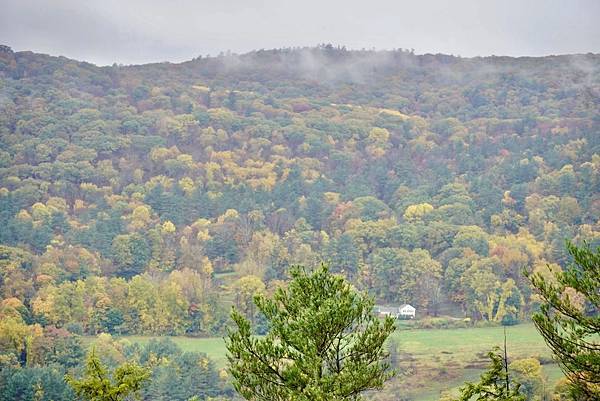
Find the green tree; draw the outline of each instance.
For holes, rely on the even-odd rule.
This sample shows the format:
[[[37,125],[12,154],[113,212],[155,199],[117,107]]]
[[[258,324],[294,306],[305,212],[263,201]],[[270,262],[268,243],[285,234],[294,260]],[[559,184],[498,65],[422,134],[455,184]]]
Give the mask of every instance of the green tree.
[[[328,250],[332,265],[333,266],[347,277],[353,277],[359,272],[360,257],[360,253],[355,244],[351,236],[345,233],[336,239],[331,241]]]
[[[301,266],[294,266],[291,270],[291,280],[287,289],[278,289],[271,300],[262,295],[255,296],[255,303],[269,323],[270,330],[264,338],[257,338],[252,335],[250,322],[237,310],[232,310],[232,317],[238,329],[229,331],[226,345],[228,352],[229,370],[233,376],[234,386],[243,397],[250,400],[359,400],[364,390],[381,388],[386,380],[392,376],[383,343],[394,330],[393,319],[378,320],[372,313],[373,300],[364,294],[355,291],[342,277],[331,274],[327,266],[323,264],[312,272]]]
[[[147,241],[141,234],[135,234],[117,235],[112,242],[112,258],[118,268],[118,274],[123,277],[130,278],[137,274],[141,274],[144,270],[150,259],[150,249]]]
[[[150,376],[149,370],[134,363],[127,362],[116,368],[111,376],[107,368],[100,360],[93,350],[88,356],[86,363],[85,374],[83,378],[78,380],[69,375],[65,375],[65,379],[79,398],[88,401],[114,401],[125,400],[130,394],[134,394],[141,389],[142,385]]]
[[[45,367],[29,367],[21,368],[3,367],[0,371],[0,401],[73,401],[74,395],[70,388],[64,381],[59,369],[47,366]]]
[[[600,333],[600,246],[594,251],[587,245],[579,247],[567,241],[567,251],[574,261],[562,272],[554,272],[552,281],[539,273],[528,274],[532,284],[539,292],[542,299],[540,311],[533,315],[534,324],[553,352],[571,383],[574,398],[595,399],[600,393],[600,344],[598,340]],[[576,300],[583,297],[583,302]]]
[[[482,374],[478,383],[466,383],[460,390],[460,395],[457,401],[467,401],[471,400],[482,401],[525,401],[525,396],[519,392],[520,384],[511,383],[508,371],[508,362],[506,353],[502,354],[499,348],[497,348],[488,353],[491,363],[487,371]]]

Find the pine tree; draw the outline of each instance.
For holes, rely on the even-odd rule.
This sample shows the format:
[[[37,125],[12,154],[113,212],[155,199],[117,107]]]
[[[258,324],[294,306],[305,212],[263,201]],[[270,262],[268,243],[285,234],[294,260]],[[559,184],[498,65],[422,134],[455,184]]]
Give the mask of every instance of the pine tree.
[[[134,394],[141,389],[142,384],[150,377],[150,371],[134,363],[126,363],[116,368],[111,378],[107,368],[103,364],[93,350],[92,350],[88,356],[86,363],[85,376],[79,380],[67,375],[65,377],[66,382],[70,385],[79,398],[86,401],[118,401],[127,399],[129,395]]]
[[[519,389],[520,385],[511,382],[508,371],[508,358],[506,352],[506,344],[503,355],[498,347],[487,354],[491,360],[491,364],[487,371],[482,374],[478,383],[467,383],[460,390],[460,396],[457,401],[467,401],[471,400],[480,401],[525,401],[525,396],[520,393]]]
[[[567,251],[574,261],[565,270],[554,274],[555,282],[545,279],[540,273],[528,275],[533,286],[538,290],[543,302],[538,313],[532,317],[537,328],[551,349],[571,383],[574,399],[597,400],[600,396],[600,246],[594,251],[587,245],[579,247],[567,241]],[[568,293],[573,290],[585,299],[583,303],[576,302]]]
[[[264,339],[253,336],[250,322],[237,310],[232,310],[232,317],[238,329],[229,331],[226,341],[228,352],[229,368],[236,390],[247,400],[270,400],[325,401],[360,400],[363,391],[381,388],[386,380],[393,375],[386,360],[384,343],[394,329],[394,322],[391,317],[381,321],[373,315],[373,300],[364,294],[356,291],[342,277],[330,274],[327,265],[322,265],[310,273],[304,267],[296,266],[291,269],[291,280],[287,289],[278,289],[271,300],[262,295],[255,296],[255,303],[268,322],[270,329]]]

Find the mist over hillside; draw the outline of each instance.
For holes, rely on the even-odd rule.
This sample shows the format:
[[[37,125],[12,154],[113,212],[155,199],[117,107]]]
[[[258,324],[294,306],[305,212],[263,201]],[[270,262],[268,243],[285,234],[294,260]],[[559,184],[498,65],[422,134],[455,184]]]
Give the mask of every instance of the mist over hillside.
[[[539,57],[505,57],[499,56],[464,58],[441,54],[416,55],[410,50],[382,51],[369,50],[349,51],[342,47],[324,45],[314,48],[298,48],[263,50],[242,54],[222,54],[216,57],[202,57],[178,64],[164,63],[128,66],[98,67],[85,63],[26,52],[13,53],[8,49],[4,53],[3,73],[8,77],[19,78],[21,74],[40,75],[34,60],[39,60],[43,65],[43,73],[48,74],[66,64],[90,71],[95,70],[103,82],[90,83],[104,90],[121,85],[121,81],[130,78],[134,82],[145,80],[173,85],[192,84],[197,80],[205,80],[226,89],[256,91],[290,99],[296,94],[277,90],[283,80],[291,80],[309,90],[319,90],[313,94],[324,100],[336,100],[340,103],[354,101],[386,107],[404,108],[408,111],[417,111],[420,92],[433,88],[461,85],[466,93],[470,86],[480,91],[493,86],[525,92],[530,95],[557,96],[552,91],[562,84],[567,85],[570,91],[579,91],[564,98],[579,94],[589,102],[598,102],[598,62],[600,55],[590,53],[586,54]],[[456,114],[458,110],[420,110],[425,115],[438,111],[438,117],[450,113]],[[487,99],[492,106],[501,107],[505,99]],[[473,103],[472,94],[462,93],[468,102]],[[347,89],[342,94],[335,91],[345,84]],[[472,104],[476,109],[484,104]],[[84,76],[73,78],[85,81]],[[401,97],[403,102],[399,104],[397,97]],[[553,87],[544,86],[551,83]]]

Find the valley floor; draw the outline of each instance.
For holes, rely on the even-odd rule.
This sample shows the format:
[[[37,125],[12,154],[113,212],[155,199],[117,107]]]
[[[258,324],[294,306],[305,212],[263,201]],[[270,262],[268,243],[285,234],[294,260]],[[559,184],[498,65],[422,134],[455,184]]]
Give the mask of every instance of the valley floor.
[[[400,391],[414,401],[432,401],[438,399],[442,391],[459,388],[466,380],[476,380],[489,361],[486,355],[494,346],[502,346],[504,338],[503,327],[485,327],[479,328],[397,330],[391,338],[397,345],[396,361],[399,374],[388,386],[388,390],[396,394]],[[535,356],[543,364],[544,372],[548,379],[546,384],[550,389],[563,374],[557,365],[553,363],[550,352],[533,325],[529,323],[507,327],[507,342],[509,358],[513,360]],[[226,351],[223,339],[218,337],[206,338],[170,337],[183,351],[193,351],[206,353],[221,368],[225,368],[226,358]],[[134,336],[122,336],[123,340],[143,345],[154,337]]]

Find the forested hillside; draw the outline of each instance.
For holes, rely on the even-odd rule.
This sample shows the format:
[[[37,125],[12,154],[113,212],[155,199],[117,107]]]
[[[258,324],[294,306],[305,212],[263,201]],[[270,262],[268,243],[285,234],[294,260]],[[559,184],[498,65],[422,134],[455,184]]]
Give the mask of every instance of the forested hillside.
[[[100,67],[63,58],[2,49],[0,55],[0,156],[1,294],[4,315],[17,309],[26,323],[57,326],[82,333],[179,334],[204,335],[221,333],[232,301],[252,315],[251,294],[283,285],[289,264],[330,261],[332,270],[342,272],[359,288],[368,290],[382,304],[415,304],[421,317],[442,311],[479,320],[514,322],[536,305],[521,270],[560,267],[565,261],[564,238],[600,243],[600,113],[600,56],[593,54],[536,58],[494,57],[467,59],[443,55],[415,55],[407,51],[373,52],[321,46],[316,48],[274,50],[196,59],[185,63]]]

